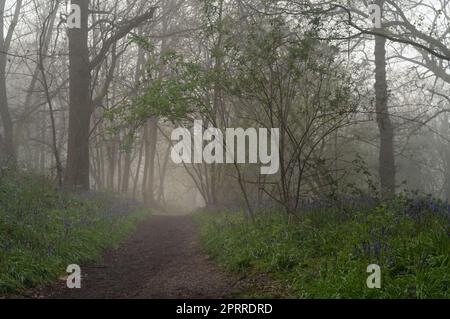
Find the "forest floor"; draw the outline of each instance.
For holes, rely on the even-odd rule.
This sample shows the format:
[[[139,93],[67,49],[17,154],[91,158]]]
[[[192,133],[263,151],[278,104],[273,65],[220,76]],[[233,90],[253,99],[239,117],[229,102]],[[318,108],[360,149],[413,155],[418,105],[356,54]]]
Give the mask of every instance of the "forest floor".
[[[131,298],[135,299],[146,298],[176,299],[222,298],[231,297],[236,285],[235,277],[221,270],[202,252],[196,228],[192,220],[192,216],[157,216],[153,215],[139,225],[134,233],[116,249],[106,252],[100,262],[89,265],[81,265],[82,275],[82,289],[68,289],[64,280],[54,285],[33,292],[31,297],[38,298],[77,299],[122,299]]]

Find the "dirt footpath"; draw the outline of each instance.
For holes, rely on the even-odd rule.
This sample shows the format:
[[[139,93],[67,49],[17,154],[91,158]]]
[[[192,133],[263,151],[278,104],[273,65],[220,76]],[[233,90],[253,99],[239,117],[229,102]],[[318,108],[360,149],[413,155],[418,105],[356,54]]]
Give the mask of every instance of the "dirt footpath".
[[[191,216],[153,216],[139,225],[136,231],[116,250],[107,252],[101,262],[91,265],[82,265],[82,289],[67,289],[63,281],[53,287],[45,289],[42,295],[46,298],[74,299],[109,298],[119,299],[130,298],[179,298],[186,299],[209,298],[223,298],[230,297],[233,290],[233,280],[232,276],[218,269],[201,250],[197,232]]]

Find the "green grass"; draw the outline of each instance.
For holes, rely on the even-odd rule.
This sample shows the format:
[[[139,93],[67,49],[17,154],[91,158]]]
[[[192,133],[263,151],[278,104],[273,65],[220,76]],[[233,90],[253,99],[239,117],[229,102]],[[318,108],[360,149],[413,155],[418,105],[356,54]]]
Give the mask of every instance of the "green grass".
[[[245,274],[267,273],[276,281],[281,281],[288,292],[288,298],[450,298],[450,222],[448,216],[434,213],[425,209],[421,209],[420,216],[405,214],[406,198],[399,198],[396,202],[360,211],[353,209],[318,209],[303,213],[299,218],[289,222],[285,215],[276,213],[259,215],[255,224],[251,223],[240,213],[225,213],[218,215],[201,213],[195,217],[200,226],[202,241],[207,251],[219,262],[232,271]],[[365,283],[370,274],[366,272],[368,264],[378,264],[381,268],[381,289],[369,289]],[[261,295],[265,292],[243,292],[244,296]]]
[[[105,249],[116,246],[148,212],[136,204],[115,198],[110,195],[76,194],[59,191],[45,178],[28,174],[23,174],[0,172],[0,296],[5,296],[25,289],[52,282],[62,275],[69,264],[79,264],[97,259]]]

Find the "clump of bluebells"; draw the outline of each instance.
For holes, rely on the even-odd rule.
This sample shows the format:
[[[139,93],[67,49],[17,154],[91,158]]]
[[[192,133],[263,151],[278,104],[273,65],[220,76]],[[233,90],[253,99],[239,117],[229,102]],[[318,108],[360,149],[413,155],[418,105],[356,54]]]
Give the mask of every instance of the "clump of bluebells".
[[[369,196],[364,196],[327,199],[305,200],[293,219],[280,212],[259,214],[255,223],[247,221],[244,215],[237,213],[214,216],[203,214],[197,217],[200,223],[205,246],[212,255],[232,270],[241,272],[256,271],[268,273],[285,283],[288,288],[287,297],[310,298],[450,298],[450,216],[448,203],[431,197],[411,194],[402,194],[390,201],[384,202]],[[379,265],[381,269],[382,289],[369,289],[365,283],[369,275],[366,271],[369,264]]]
[[[428,214],[433,214],[445,217],[450,220],[450,206],[449,202],[434,198],[430,195],[426,196],[411,198],[405,198],[403,199],[405,203],[404,210],[405,214],[411,217],[411,218],[418,219],[422,218]]]

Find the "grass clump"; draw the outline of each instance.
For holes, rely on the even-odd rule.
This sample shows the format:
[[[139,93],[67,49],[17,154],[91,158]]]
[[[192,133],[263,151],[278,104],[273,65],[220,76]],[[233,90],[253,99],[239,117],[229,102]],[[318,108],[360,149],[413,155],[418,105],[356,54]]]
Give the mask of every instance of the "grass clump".
[[[103,194],[76,194],[59,190],[45,178],[28,174],[1,172],[0,177],[0,296],[19,292],[20,290],[52,282],[65,272],[66,267],[70,264],[79,264],[97,259],[105,249],[116,246],[133,228],[136,223],[147,215],[147,211],[135,203]]]
[[[219,215],[199,214],[196,218],[200,226],[203,243],[209,253],[230,270],[242,273],[269,273],[272,278],[282,281],[289,289],[291,298],[450,298],[450,205],[428,198],[408,199],[404,196],[399,196],[395,201],[361,209],[353,205],[342,206],[338,209],[334,207],[313,208],[299,214],[297,218],[290,221],[282,213],[260,214],[255,223],[251,223],[241,213],[224,213]],[[367,268],[371,263],[381,266],[381,289],[369,289],[365,283],[369,275]]]

